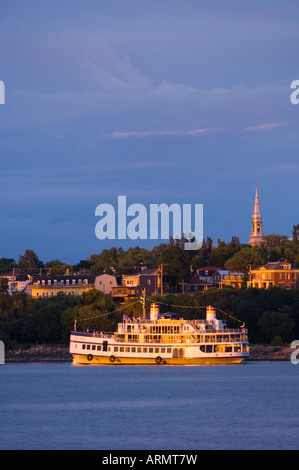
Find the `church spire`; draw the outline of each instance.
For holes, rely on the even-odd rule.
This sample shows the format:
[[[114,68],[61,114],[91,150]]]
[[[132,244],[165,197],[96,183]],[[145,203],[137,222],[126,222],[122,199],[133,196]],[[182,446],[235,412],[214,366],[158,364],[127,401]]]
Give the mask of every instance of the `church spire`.
[[[262,227],[262,219],[260,211],[258,193],[257,186],[256,188],[255,201],[253,214],[252,217],[252,230],[251,235],[249,240],[249,244],[252,246],[259,245],[262,241],[263,236]]]

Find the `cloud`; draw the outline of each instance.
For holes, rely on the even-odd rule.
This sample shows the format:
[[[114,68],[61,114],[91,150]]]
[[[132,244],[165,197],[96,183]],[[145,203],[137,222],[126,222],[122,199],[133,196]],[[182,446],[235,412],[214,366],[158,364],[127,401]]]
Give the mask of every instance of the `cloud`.
[[[156,131],[142,131],[120,132],[113,132],[109,134],[109,137],[116,138],[131,138],[137,137],[137,138],[157,136],[195,136],[206,135],[215,132],[222,132],[226,129],[208,128],[202,128],[204,129],[182,130],[172,130],[166,131],[168,130]]]
[[[265,123],[260,125],[249,127],[243,129],[242,132],[261,131],[270,131],[276,128],[281,127],[287,125],[287,122],[275,122],[271,123]]]

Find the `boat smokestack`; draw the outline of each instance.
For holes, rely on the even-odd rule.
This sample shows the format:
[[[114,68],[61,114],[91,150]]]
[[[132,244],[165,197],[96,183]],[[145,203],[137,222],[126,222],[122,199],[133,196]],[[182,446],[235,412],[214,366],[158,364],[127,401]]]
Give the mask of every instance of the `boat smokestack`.
[[[206,321],[212,323],[214,319],[215,321],[216,319],[216,308],[211,306],[208,306],[206,309]]]
[[[152,305],[151,303],[150,310],[150,320],[155,321],[158,319],[159,310],[159,306],[154,303]]]

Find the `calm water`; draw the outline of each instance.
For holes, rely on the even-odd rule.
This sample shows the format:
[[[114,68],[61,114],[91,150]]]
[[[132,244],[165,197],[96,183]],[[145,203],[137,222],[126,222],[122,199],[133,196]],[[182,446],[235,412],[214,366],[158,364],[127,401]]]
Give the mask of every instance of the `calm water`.
[[[264,362],[228,366],[174,367],[153,366],[74,367],[68,363],[28,364],[8,364],[0,366],[0,449],[90,449],[113,450],[169,450],[234,449],[299,449],[299,366],[286,362],[273,363]]]

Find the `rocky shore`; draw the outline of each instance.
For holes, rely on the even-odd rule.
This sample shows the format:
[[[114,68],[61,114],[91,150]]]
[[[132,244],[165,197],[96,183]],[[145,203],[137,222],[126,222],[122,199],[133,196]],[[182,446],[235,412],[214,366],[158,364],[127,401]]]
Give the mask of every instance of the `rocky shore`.
[[[7,351],[5,355],[5,363],[14,362],[72,362],[72,357],[69,351],[68,347],[46,346],[42,345],[40,346],[33,346],[28,349],[19,349]],[[250,354],[249,361],[290,361],[291,354],[295,349],[266,345],[256,345],[250,347]]]
[[[41,345],[39,346],[33,346],[28,349],[18,349],[14,350],[6,351],[5,356],[5,363],[12,362],[71,362],[72,358],[68,347],[61,347],[47,346]]]

